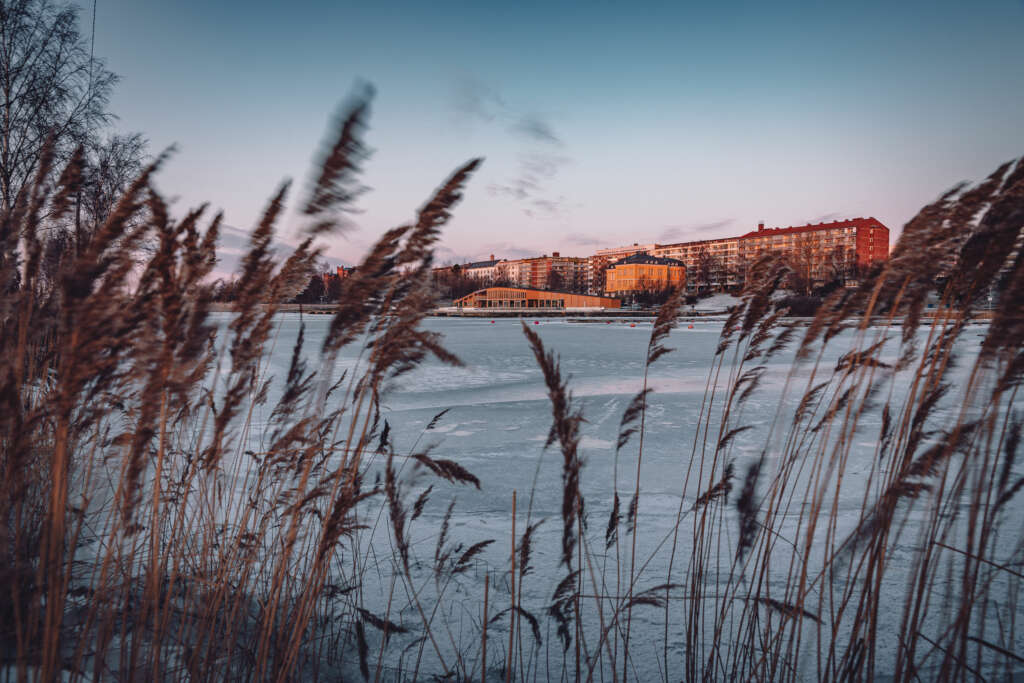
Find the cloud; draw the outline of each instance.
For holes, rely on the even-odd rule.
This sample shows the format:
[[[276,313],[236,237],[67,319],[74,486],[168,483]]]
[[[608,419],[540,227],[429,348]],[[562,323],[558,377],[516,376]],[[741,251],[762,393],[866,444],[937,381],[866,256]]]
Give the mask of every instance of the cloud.
[[[536,249],[526,248],[510,243],[504,242],[498,243],[491,243],[483,245],[482,251],[488,255],[492,253],[498,258],[510,259],[529,258],[539,256],[542,252]]]
[[[471,119],[477,119],[484,122],[489,123],[499,116],[506,113],[507,108],[499,94],[492,88],[475,79],[468,78],[460,81],[454,86],[452,105],[457,112]]]
[[[511,126],[510,130],[516,133],[535,141],[562,146],[562,141],[555,133],[552,127],[538,115],[523,115]]]
[[[686,224],[665,226],[664,230],[657,236],[657,241],[661,243],[679,241],[683,241],[688,237],[699,237],[699,239],[709,239],[707,235],[700,236],[699,233],[708,233],[717,231],[733,223],[736,220],[732,218],[727,218],[721,220],[699,224]]]
[[[562,139],[547,120],[539,114],[520,111],[506,103],[497,90],[478,80],[466,78],[458,82],[453,91],[453,107],[460,114],[468,119],[488,124],[500,122],[508,133],[516,137],[523,146],[515,176],[488,186],[487,191],[493,196],[506,198],[519,203],[525,215],[532,218],[554,218],[563,214],[568,204],[563,196],[554,196],[551,185],[562,167],[571,161],[567,156],[552,153],[552,148],[565,146]]]
[[[681,226],[668,226],[657,236],[656,241],[660,243],[680,241],[687,230]]]
[[[696,232],[708,232],[715,231],[731,224],[736,220],[733,218],[727,218],[721,220],[698,225],[693,227],[692,230]]]
[[[508,197],[516,200],[523,201],[529,198],[531,193],[537,187],[523,178],[518,178],[507,184],[494,183],[488,186],[487,190],[491,195]]]
[[[543,153],[534,152],[520,156],[518,176],[504,183],[495,183],[488,186],[488,192],[494,196],[506,197],[522,203],[524,213],[531,217],[554,217],[562,214],[568,205],[564,196],[554,197],[550,196],[547,185],[555,178],[562,167],[571,161],[568,157]]]
[[[243,258],[248,252],[251,240],[251,234],[246,231],[226,225],[220,225],[217,250],[217,263],[210,277],[228,279],[238,275],[241,271]],[[282,264],[295,250],[295,246],[275,239],[270,242],[269,249]]]
[[[829,222],[840,218],[840,214],[834,212],[821,215],[806,222],[809,224]]]
[[[525,176],[535,179],[549,179],[554,177],[562,167],[569,163],[570,159],[564,156],[541,153],[533,153],[524,155],[520,159],[520,166]]]
[[[454,249],[442,245],[435,248],[435,265],[441,266],[456,264],[462,264],[486,260],[493,254],[496,259],[512,260],[522,258],[529,258],[539,256],[542,252],[536,249],[526,248],[507,242],[492,242],[481,246],[476,250],[468,254],[455,251]]]
[[[508,130],[531,141],[562,146],[562,140],[550,124],[540,114],[520,112],[509,106],[494,88],[474,78],[463,78],[456,83],[452,92],[452,106],[457,113],[467,118],[487,123],[500,119],[512,122],[508,126]]]
[[[570,233],[564,237],[564,241],[580,247],[600,247],[606,243],[606,240],[605,240],[581,233]]]
[[[559,197],[556,199],[547,199],[543,198],[533,199],[528,207],[524,209],[524,213],[530,217],[548,217],[552,218],[557,217],[563,214],[566,208],[566,202],[565,197]]]
[[[474,261],[474,259],[459,253],[452,249],[442,245],[435,246],[435,256],[434,261],[436,265],[443,265],[460,264]]]

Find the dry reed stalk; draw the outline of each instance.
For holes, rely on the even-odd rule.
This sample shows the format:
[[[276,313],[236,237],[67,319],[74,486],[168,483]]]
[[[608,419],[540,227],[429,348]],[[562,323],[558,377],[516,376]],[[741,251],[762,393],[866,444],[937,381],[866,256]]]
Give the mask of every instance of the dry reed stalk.
[[[516,535],[515,531],[516,515],[516,491],[512,490],[511,536],[512,542],[511,546],[510,561],[511,570],[510,595],[511,606],[509,610],[510,623],[509,628],[509,639],[505,667],[505,679],[507,683],[511,680],[511,674],[513,659],[513,650],[517,611],[515,582],[516,572]]]
[[[485,574],[483,613],[483,618],[481,624],[481,683],[486,683],[487,673],[487,626],[489,622],[488,608],[489,602],[489,573]]]
[[[209,317],[219,215],[201,236],[202,207],[175,221],[150,183],[162,157],[127,189],[109,218],[62,245],[46,237],[70,211],[83,174],[79,155],[58,174],[41,174],[23,200],[0,218],[0,505],[5,660],[19,676],[290,678],[337,675],[349,642],[366,677],[370,639],[380,636],[377,676],[387,667],[385,653],[431,644],[439,670],[470,677],[445,609],[448,585],[466,575],[492,541],[451,544],[449,504],[430,570],[420,572],[410,530],[428,504],[433,486],[411,498],[380,401],[387,382],[430,357],[456,364],[437,336],[419,328],[432,302],[428,284],[433,245],[477,160],[457,170],[420,209],[415,220],[384,235],[352,276],[325,337],[318,371],[305,362],[301,328],[278,403],[269,406],[267,359],[275,344],[274,302],[295,289],[319,253],[310,238],[344,228],[343,215],[357,195],[369,95],[356,97],[321,165],[305,208],[310,224],[300,249],[280,267],[268,250],[285,201],[286,184],[269,203],[243,262],[234,314],[223,336]],[[830,295],[799,340],[782,396],[808,373],[806,387],[785,410],[781,400],[733,507],[724,505],[743,449],[751,445],[750,402],[759,394],[770,363],[799,333],[772,304],[772,293],[792,274],[785,264],[764,258],[725,326],[708,375],[662,585],[639,589],[649,559],[638,558],[640,475],[648,401],[647,368],[664,354],[679,302],[662,308],[648,344],[644,385],[620,422],[616,458],[637,436],[637,478],[624,512],[616,477],[602,545],[615,548],[616,586],[612,596],[586,533],[577,409],[556,358],[529,329],[524,332],[544,375],[554,415],[548,443],[562,450],[563,493],[560,565],[568,574],[554,590],[548,614],[564,647],[563,668],[627,678],[637,670],[631,610],[651,606],[664,612],[662,670],[669,673],[670,588],[684,597],[682,671],[689,678],[869,678],[884,670],[902,679],[929,674],[945,679],[1017,669],[1015,610],[995,603],[1019,591],[1023,545],[1011,537],[1018,517],[1020,421],[1015,406],[1024,367],[1024,249],[1024,163],[1006,163],[976,187],[956,187],[910,221],[889,261],[866,274],[857,287]],[[523,591],[538,523],[530,518],[520,539],[513,532],[507,678],[518,656],[519,675],[527,678],[542,632]],[[450,483],[487,486],[459,464],[414,445],[403,461]],[[975,310],[992,293],[998,299],[976,361],[957,376]],[[385,508],[396,548],[392,558],[375,558],[369,517]],[[393,583],[384,617],[368,601],[372,571],[388,570]],[[343,348],[359,344],[357,368],[336,381],[331,367]],[[631,540],[629,579],[621,581],[620,525]],[[866,429],[880,437],[868,464],[855,446]],[[693,546],[681,577],[674,566],[680,535]],[[482,677],[486,678],[489,573],[481,638]],[[927,298],[941,276],[940,314],[926,317]],[[905,583],[898,621],[889,605],[896,576]],[[391,600],[399,580],[408,600],[392,615]],[[589,579],[596,610],[585,613],[583,583]],[[376,467],[385,470],[382,487],[367,485]],[[224,370],[217,367],[217,339],[226,345]],[[891,634],[899,644],[891,656],[881,647]],[[421,603],[432,589],[435,603],[429,614]],[[154,247],[141,262],[136,254],[146,241]],[[523,618],[535,637],[522,639]],[[905,550],[912,531],[921,544]]]

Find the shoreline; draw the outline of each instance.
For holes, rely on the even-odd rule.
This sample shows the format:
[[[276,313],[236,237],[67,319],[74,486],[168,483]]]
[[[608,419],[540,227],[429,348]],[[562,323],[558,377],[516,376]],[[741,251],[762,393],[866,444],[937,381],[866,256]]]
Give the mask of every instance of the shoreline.
[[[657,317],[658,309],[639,309],[635,310],[615,309],[587,310],[543,310],[539,309],[517,310],[506,309],[457,311],[449,308],[437,308],[428,314],[429,318],[506,319],[533,319],[544,318],[585,319],[577,322],[597,322],[602,319],[612,318],[625,320],[634,319],[648,320]],[[277,313],[297,313],[309,315],[333,315],[336,309],[335,304],[279,304]],[[729,314],[728,309],[719,311],[680,311],[678,318],[683,319],[720,318]],[[921,317],[925,319],[947,316],[952,317],[957,313],[946,309],[930,309],[922,312]],[[211,304],[210,312],[232,312],[233,303],[216,302]],[[981,322],[990,321],[994,315],[992,311],[984,310],[973,313],[972,321]],[[881,324],[889,320],[885,315],[873,317],[872,324]],[[805,316],[786,316],[786,318],[809,321],[814,318]],[[903,321],[903,315],[892,318],[892,325],[900,325]]]

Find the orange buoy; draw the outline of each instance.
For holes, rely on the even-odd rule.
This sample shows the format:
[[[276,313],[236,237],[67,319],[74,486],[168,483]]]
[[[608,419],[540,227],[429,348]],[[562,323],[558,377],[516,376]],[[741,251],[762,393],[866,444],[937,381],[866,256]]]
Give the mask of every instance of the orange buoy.
[[[631,327],[635,328],[636,327],[636,323],[631,323],[630,326]]]
[[[688,329],[694,329],[694,325],[690,324],[689,326],[688,324]]]

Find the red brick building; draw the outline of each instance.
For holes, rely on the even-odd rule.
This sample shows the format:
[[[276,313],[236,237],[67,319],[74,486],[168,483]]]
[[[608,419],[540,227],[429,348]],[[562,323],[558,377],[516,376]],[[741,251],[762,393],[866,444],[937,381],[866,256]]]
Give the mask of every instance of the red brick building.
[[[740,236],[748,256],[770,250],[788,252],[799,246],[809,247],[821,256],[839,248],[859,266],[867,266],[874,262],[887,259],[889,254],[889,229],[874,217],[869,217],[781,228],[765,228],[762,222],[757,229]]]
[[[837,279],[847,283],[855,281],[858,270],[875,262],[887,259],[889,252],[889,229],[874,217],[774,228],[766,228],[762,222],[756,230],[734,237],[656,246],[648,252],[653,255],[678,259],[687,266],[687,287],[693,291],[730,289],[742,286],[750,267],[762,253],[772,252],[784,255],[809,283],[818,284]]]

